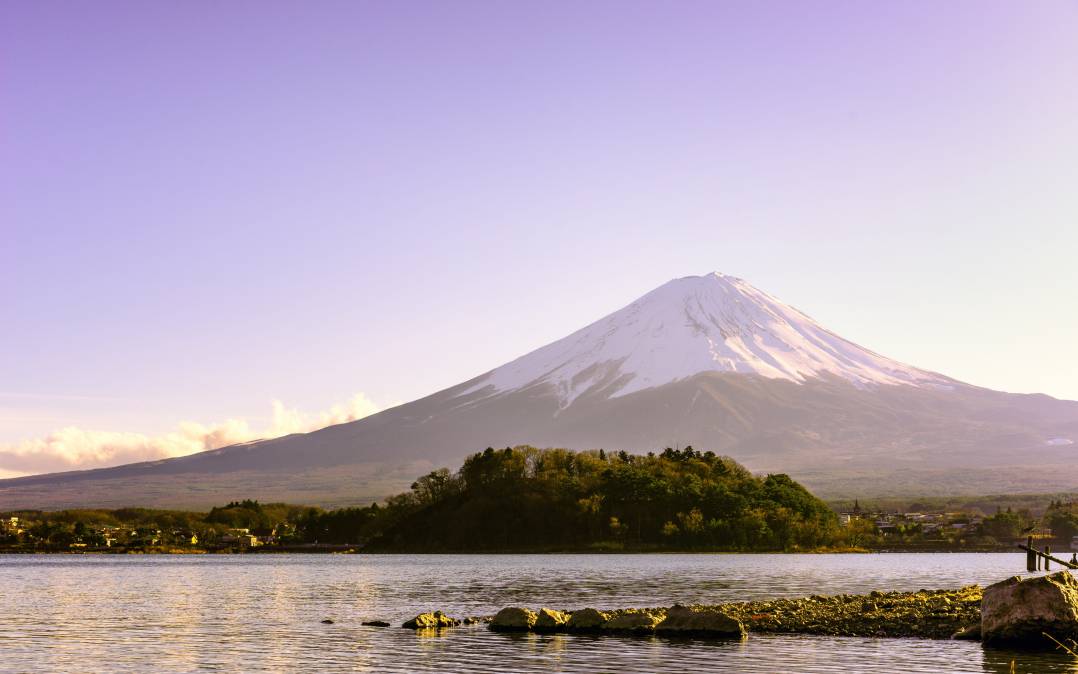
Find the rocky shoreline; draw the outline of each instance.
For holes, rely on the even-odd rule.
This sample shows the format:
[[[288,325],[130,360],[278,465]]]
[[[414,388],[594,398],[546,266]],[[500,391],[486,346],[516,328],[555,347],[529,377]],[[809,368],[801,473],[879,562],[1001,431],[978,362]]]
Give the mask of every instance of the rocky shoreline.
[[[963,632],[977,639],[974,628],[980,625],[982,590],[978,585],[953,590],[921,590],[917,592],[874,592],[863,595],[812,596],[803,598],[702,605],[601,610],[590,608],[568,611],[541,608],[536,611],[521,607],[508,607],[491,616],[457,619],[438,612],[422,614],[403,624],[408,628],[446,628],[466,624],[487,624],[496,631],[566,632],[593,633],[597,632],[705,636],[720,638],[742,638],[749,633],[791,633],[839,636],[947,639]]]
[[[964,639],[981,641],[984,645],[1042,649],[1063,649],[1078,657],[1078,582],[1068,570],[1038,576],[1014,576],[984,588],[975,585],[949,590],[921,590],[914,592],[879,592],[727,603],[723,604],[601,610],[590,608],[567,611],[506,607],[493,616],[456,619],[439,611],[421,614],[403,624],[406,629],[438,629],[486,623],[493,631],[595,633],[706,637],[720,639],[743,639],[750,633],[775,633],[880,638]]]
[[[778,632],[841,636],[878,637],[909,637],[948,639],[962,630],[980,623],[982,588],[975,585],[953,590],[921,590],[917,592],[874,592],[864,595],[815,596],[805,598],[723,604],[722,609],[743,622],[750,632]]]

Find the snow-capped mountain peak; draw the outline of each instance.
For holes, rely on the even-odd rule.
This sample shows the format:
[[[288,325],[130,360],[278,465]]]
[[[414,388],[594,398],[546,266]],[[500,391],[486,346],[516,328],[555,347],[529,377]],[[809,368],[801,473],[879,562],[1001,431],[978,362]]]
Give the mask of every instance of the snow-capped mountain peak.
[[[670,281],[623,308],[574,333],[489,372],[465,392],[492,389],[492,394],[543,385],[552,387],[565,406],[587,391],[600,391],[612,398],[677,381],[704,372],[734,372],[799,382],[829,374],[843,378],[858,386],[891,385],[945,385],[947,378],[888,359],[835,335],[801,312],[736,277],[717,273],[686,277]]]

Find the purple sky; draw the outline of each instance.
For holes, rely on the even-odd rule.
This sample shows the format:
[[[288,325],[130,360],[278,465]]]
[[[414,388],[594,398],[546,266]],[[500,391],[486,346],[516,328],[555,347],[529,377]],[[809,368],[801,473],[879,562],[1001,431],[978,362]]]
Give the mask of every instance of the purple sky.
[[[0,449],[67,427],[157,434],[187,419],[211,424],[234,417],[265,426],[274,398],[305,410],[320,410],[362,391],[379,405],[408,400],[462,381],[583,326],[671,278],[717,270],[744,277],[852,340],[897,359],[993,388],[1078,398],[1078,8],[1075,2],[739,3],[45,2],[5,3],[0,22]]]

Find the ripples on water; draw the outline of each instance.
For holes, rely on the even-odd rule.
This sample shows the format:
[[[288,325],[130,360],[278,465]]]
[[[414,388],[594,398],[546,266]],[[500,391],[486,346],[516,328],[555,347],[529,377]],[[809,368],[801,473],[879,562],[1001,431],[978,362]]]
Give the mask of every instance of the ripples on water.
[[[0,556],[0,671],[99,672],[192,671],[571,672],[1008,672],[1013,659],[1019,672],[1078,672],[1070,657],[986,650],[970,642],[754,635],[744,642],[566,635],[496,634],[478,626],[429,633],[361,627],[362,620],[384,619],[397,624],[421,611],[441,609],[458,616],[489,614],[508,604],[560,608],[654,606],[894,589],[911,590],[991,583],[1019,572],[1025,554],[894,554],[886,555],[695,555],[313,556],[285,555],[203,556]]]

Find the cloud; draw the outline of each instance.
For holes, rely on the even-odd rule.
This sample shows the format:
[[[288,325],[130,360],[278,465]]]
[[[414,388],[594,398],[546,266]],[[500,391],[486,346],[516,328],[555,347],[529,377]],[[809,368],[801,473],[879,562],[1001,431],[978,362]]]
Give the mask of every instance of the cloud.
[[[323,411],[310,413],[287,407],[279,400],[272,401],[272,419],[270,427],[259,430],[253,429],[246,420],[232,419],[210,425],[187,421],[179,423],[175,430],[163,435],[151,436],[139,433],[89,430],[76,427],[63,428],[43,437],[0,448],[0,478],[39,473],[106,467],[127,463],[177,457],[245,442],[316,430],[331,425],[356,420],[378,412],[381,408],[362,393],[358,393],[349,400]]]

